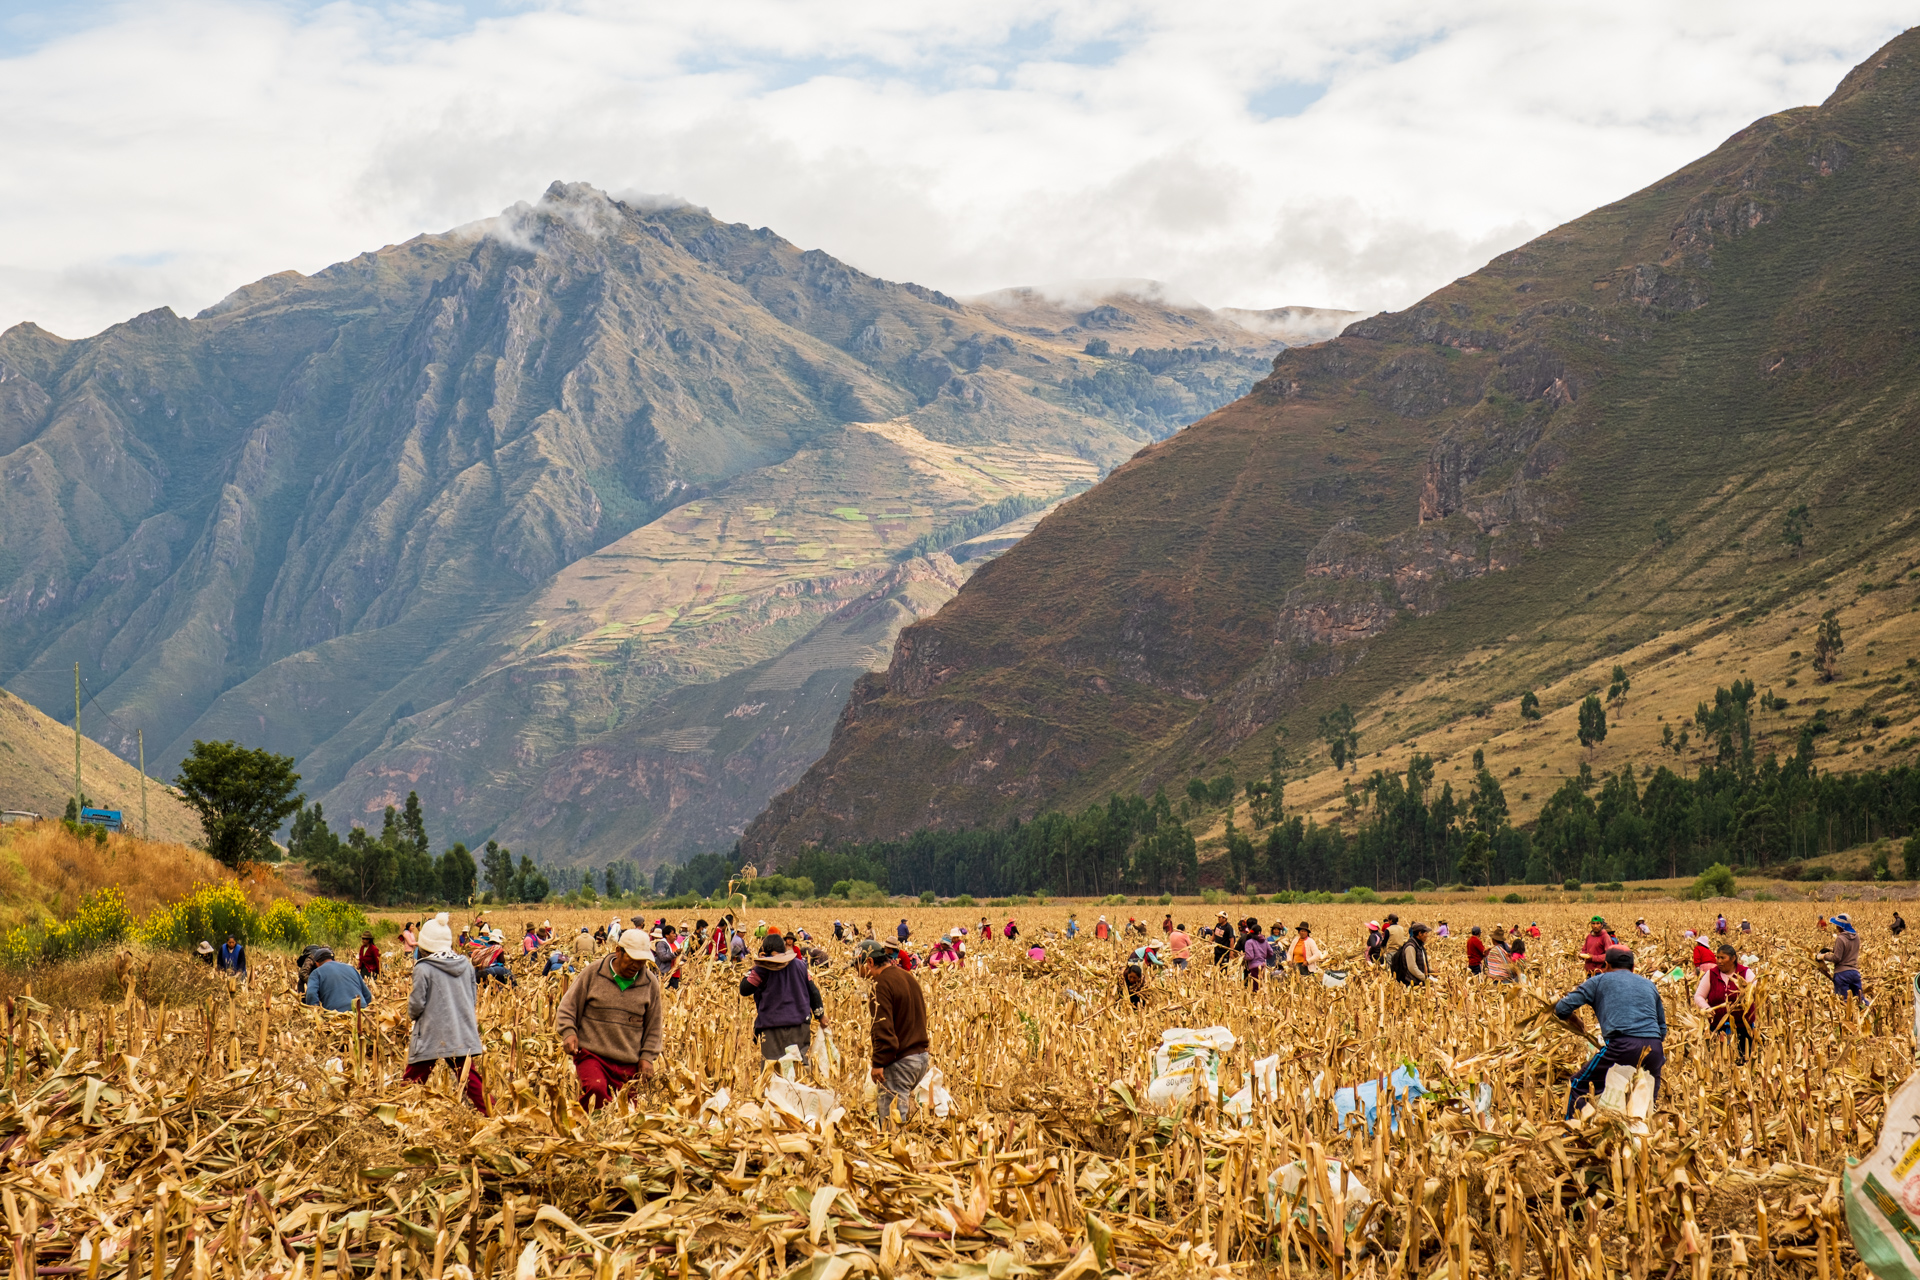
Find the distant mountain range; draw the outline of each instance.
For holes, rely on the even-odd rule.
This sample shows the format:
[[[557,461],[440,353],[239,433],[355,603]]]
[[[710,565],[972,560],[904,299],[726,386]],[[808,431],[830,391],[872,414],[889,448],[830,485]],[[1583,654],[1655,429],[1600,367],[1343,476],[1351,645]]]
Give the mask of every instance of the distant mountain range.
[[[1788,751],[1817,716],[1822,768],[1912,762],[1920,739],[1920,601],[1920,179],[1920,33],[1907,32],[1853,71],[1823,105],[1765,117],[1683,170],[1515,249],[1403,311],[1360,320],[1329,341],[1292,348],[1244,399],[1140,453],[981,571],[939,613],[902,631],[886,672],[859,678],[827,753],[748,830],[746,852],[770,866],[806,845],[984,824],[1222,775],[1281,778],[1322,822],[1350,821],[1369,770],[1406,768],[1416,748],[1440,760],[1447,781],[1476,748],[1510,785],[1522,820],[1577,768],[1690,762],[1670,740],[1714,689],[1752,678],[1771,694],[1761,734]],[[1625,745],[1587,753],[1574,740],[1574,709],[1622,664],[1638,691],[1616,711]],[[1344,703],[1354,711],[1365,761],[1354,775],[1333,769],[1319,726]],[[1810,670],[1814,629],[1830,610],[1853,638],[1842,680]],[[1542,720],[1520,714],[1526,691],[1542,695]]]
[[[102,742],[125,759],[144,728],[151,772],[165,777],[195,738],[229,738],[291,754],[332,820],[364,819],[418,791],[436,840],[495,838],[550,863],[660,860],[725,845],[820,753],[858,675],[885,664],[898,628],[935,610],[1039,513],[1149,444],[1243,395],[1289,341],[1315,338],[1353,317],[1332,311],[1214,312],[1139,288],[1063,303],[1059,291],[1014,290],[972,302],[868,276],[826,255],[685,206],[624,204],[586,186],[555,183],[540,200],[469,228],[386,247],[305,277],[291,271],[251,284],[190,320],[162,308],[77,342],[22,323],[0,338],[0,683],[57,718],[71,705],[72,663],[81,662]]]

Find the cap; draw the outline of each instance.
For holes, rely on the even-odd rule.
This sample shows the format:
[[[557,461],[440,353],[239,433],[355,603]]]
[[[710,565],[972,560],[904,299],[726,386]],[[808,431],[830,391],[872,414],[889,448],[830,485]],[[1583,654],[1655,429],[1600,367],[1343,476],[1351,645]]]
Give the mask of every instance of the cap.
[[[883,963],[897,954],[894,949],[874,939],[864,939],[854,948],[854,959],[856,963],[864,962]]]
[[[959,927],[955,927],[950,930],[949,937],[955,939],[962,937],[965,931]]]
[[[1415,921],[1409,925],[1409,934],[1416,934],[1430,931],[1429,926],[1423,922]]]
[[[1608,947],[1605,953],[1605,958],[1608,965],[1614,968],[1631,968],[1634,962],[1634,953],[1626,947]]]
[[[634,959],[651,961],[652,955],[650,940],[642,931],[635,929],[623,931],[616,945]]]
[[[1605,923],[1603,916],[1595,914],[1597,915],[1590,917],[1590,923]]]

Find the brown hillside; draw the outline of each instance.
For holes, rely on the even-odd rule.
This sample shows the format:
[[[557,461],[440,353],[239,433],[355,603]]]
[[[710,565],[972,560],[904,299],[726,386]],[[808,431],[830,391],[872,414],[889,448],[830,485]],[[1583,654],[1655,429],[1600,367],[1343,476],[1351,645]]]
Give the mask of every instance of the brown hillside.
[[[1890,722],[1879,743],[1822,741],[1829,766],[1912,758],[1911,689],[1883,663],[1910,648],[1920,471],[1920,219],[1912,157],[1920,147],[1920,35],[1905,33],[1852,73],[1825,104],[1764,118],[1681,171],[1502,256],[1403,312],[1359,321],[1334,340],[1285,352],[1255,392],[1133,459],[974,577],[942,612],[903,631],[888,671],[857,686],[827,754],[746,833],[750,855],[769,862],[813,841],[893,837],[920,827],[988,823],[1225,770],[1262,775],[1276,748],[1288,772],[1325,767],[1318,716],[1343,702],[1362,710],[1362,748],[1467,746],[1467,718],[1524,772],[1571,770],[1570,707],[1620,661],[1637,670],[1620,754],[1643,750],[1659,726],[1744,670],[1795,702],[1781,720],[1873,699]],[[1839,606],[1852,636],[1840,686],[1783,688],[1821,612]],[[1527,689],[1539,690],[1548,719],[1522,732],[1511,705]],[[1782,540],[1788,510],[1811,511],[1803,547]],[[1290,796],[1318,805],[1337,789],[1330,775]],[[1885,654],[1865,656],[1874,629]]]
[[[20,699],[0,689],[0,809],[35,811],[57,820],[72,797],[74,760],[72,727],[54,721]],[[82,739],[82,784],[88,798],[98,807],[122,810],[129,834],[140,834],[141,792],[139,771],[87,736]],[[200,838],[199,818],[173,795],[167,786],[150,777],[146,787],[147,819],[151,835],[157,840],[183,842]]]

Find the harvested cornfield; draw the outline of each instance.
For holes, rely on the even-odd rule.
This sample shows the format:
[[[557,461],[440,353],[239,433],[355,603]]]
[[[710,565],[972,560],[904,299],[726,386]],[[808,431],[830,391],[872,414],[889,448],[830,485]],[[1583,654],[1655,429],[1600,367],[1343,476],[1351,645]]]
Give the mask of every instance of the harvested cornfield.
[[[822,982],[833,1046],[800,1081],[836,1090],[847,1113],[823,1124],[770,1096],[734,967],[691,961],[669,1004],[665,1069],[603,1113],[586,1114],[552,1028],[561,977],[486,990],[481,1007],[491,1117],[469,1110],[444,1072],[424,1086],[401,1081],[407,1034],[405,965],[392,965],[370,1012],[333,1016],[296,1005],[284,958],[257,955],[250,986],[213,981],[188,1005],[143,999],[135,965],[117,1002],[63,1010],[22,995],[5,1007],[6,1057],[0,1108],[0,1179],[15,1276],[628,1276],[842,1280],[853,1272],[1060,1280],[1110,1273],[1423,1276],[1847,1275],[1855,1265],[1835,1182],[1846,1155],[1871,1148],[1887,1097],[1912,1067],[1911,950],[1888,937],[1889,904],[1856,910],[1874,1002],[1866,1012],[1836,1002],[1813,964],[1815,904],[1731,904],[1754,921],[1740,947],[1759,956],[1759,1048],[1745,1066],[1689,1009],[1692,982],[1666,984],[1670,1025],[1665,1085],[1643,1140],[1619,1112],[1563,1121],[1568,1080],[1592,1048],[1545,1016],[1540,1000],[1580,980],[1574,949],[1592,907],[1450,905],[1444,909],[1457,936],[1433,947],[1442,987],[1410,991],[1359,963],[1343,987],[1272,975],[1257,993],[1205,961],[1156,976],[1138,1010],[1119,994],[1119,946],[1082,937],[1030,964],[1026,939],[1066,920],[1067,907],[1023,908],[1021,944],[976,941],[970,966],[923,971],[936,1061],[953,1096],[948,1114],[878,1135],[866,1098],[864,987],[838,947]],[[1219,1063],[1222,1100],[1242,1089],[1256,1060],[1279,1060],[1244,1116],[1207,1097],[1160,1111],[1149,1105],[1148,1058],[1166,1028],[1217,1026],[1237,1041]],[[1498,988],[1464,974],[1461,933],[1496,914],[1542,922],[1526,989]],[[1369,1131],[1363,1110],[1339,1124],[1334,1088],[1389,1076],[1416,1069],[1427,1093]],[[1641,973],[1686,963],[1680,926],[1711,923],[1713,911],[1649,905]],[[1310,920],[1337,957],[1357,952],[1363,907],[1227,908]],[[907,908],[922,935],[981,912]],[[775,917],[823,936],[829,913],[801,908]]]

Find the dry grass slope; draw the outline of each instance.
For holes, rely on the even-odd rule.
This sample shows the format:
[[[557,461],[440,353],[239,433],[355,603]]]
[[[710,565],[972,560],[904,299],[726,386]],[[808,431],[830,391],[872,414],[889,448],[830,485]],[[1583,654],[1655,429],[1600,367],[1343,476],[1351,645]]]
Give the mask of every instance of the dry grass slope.
[[[71,726],[59,724],[19,698],[0,689],[0,808],[33,811],[58,819],[73,794],[73,739]],[[121,809],[131,834],[140,834],[140,773],[90,738],[82,737],[82,774],[84,791],[97,807]],[[161,783],[150,777],[146,786],[149,830],[156,839],[182,841],[199,836],[199,819]]]

